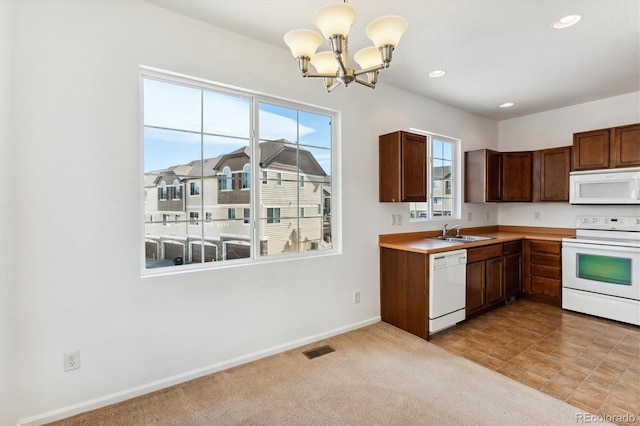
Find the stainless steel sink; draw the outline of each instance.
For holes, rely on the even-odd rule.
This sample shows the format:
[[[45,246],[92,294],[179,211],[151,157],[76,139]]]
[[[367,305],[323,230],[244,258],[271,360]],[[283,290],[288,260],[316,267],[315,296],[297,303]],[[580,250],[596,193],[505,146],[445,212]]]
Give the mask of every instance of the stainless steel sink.
[[[430,237],[427,239],[434,239],[442,241],[461,243],[467,243],[487,240],[494,239],[493,237],[478,236],[464,235],[458,236],[442,236]]]

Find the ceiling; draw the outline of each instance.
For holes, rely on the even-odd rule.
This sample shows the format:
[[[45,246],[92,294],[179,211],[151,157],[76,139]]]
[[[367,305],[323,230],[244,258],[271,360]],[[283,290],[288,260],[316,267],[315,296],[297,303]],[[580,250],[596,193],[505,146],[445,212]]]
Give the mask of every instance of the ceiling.
[[[380,72],[378,84],[388,84],[491,119],[502,120],[633,92],[640,90],[640,0],[348,0],[356,8],[358,15],[349,35],[351,62],[355,51],[372,44],[364,35],[366,25],[378,16],[392,14],[404,16],[410,25],[395,50],[390,68]],[[151,3],[241,34],[287,49],[282,37],[288,30],[301,28],[315,29],[312,23],[313,13],[331,0],[146,0]],[[553,22],[572,13],[583,14],[583,20],[575,26],[561,30],[552,29]],[[448,74],[440,78],[428,78],[427,72],[435,69],[446,69]],[[358,84],[336,90],[372,90]],[[498,108],[504,102],[515,102],[512,108]],[[330,50],[326,41],[318,50]],[[298,67],[292,57],[291,67]],[[322,85],[313,86],[322,91]]]

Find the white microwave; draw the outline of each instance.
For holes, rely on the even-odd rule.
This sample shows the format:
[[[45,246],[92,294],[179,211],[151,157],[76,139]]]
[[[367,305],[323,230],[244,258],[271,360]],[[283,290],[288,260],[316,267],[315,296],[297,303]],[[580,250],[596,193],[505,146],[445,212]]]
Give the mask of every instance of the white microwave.
[[[620,205],[627,204],[640,204],[640,167],[634,168],[607,169],[570,172],[570,198],[569,200],[571,204],[616,204]]]

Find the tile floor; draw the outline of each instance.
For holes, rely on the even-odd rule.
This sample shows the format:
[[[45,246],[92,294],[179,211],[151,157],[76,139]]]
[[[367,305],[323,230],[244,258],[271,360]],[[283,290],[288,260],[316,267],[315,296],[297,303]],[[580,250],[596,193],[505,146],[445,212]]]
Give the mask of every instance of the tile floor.
[[[566,311],[556,307],[520,299],[505,306],[464,322],[455,327],[431,336],[430,342],[571,404],[589,413],[601,416],[613,423],[640,425],[640,327],[630,325]]]

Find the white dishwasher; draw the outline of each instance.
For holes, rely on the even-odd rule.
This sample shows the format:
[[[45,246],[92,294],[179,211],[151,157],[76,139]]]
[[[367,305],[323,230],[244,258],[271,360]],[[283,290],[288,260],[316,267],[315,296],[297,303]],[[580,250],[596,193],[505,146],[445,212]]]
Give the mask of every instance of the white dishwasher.
[[[465,249],[433,254],[429,254],[429,335],[452,326],[465,319],[466,283],[466,271],[467,253]]]

